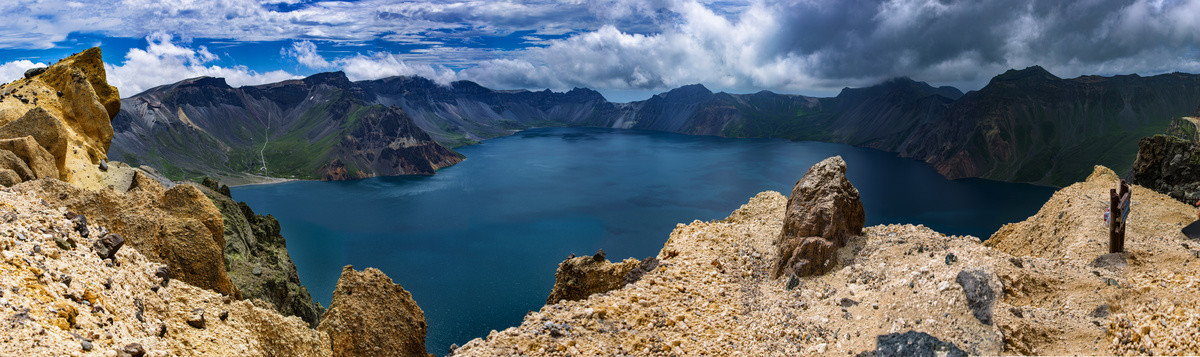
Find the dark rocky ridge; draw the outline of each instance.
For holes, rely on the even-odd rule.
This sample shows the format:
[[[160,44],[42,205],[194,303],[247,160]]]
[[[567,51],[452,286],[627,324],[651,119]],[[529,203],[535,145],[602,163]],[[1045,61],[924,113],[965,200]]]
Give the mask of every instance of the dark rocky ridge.
[[[301,283],[295,266],[288,253],[285,239],[281,236],[279,222],[271,215],[257,215],[245,202],[236,202],[229,195],[227,187],[218,185],[216,181],[206,179],[198,186],[220,211],[224,220],[224,249],[225,267],[231,281],[245,299],[259,299],[271,303],[280,314],[299,317],[315,328],[324,309],[313,300],[309,292]]]
[[[262,160],[252,157],[265,131],[273,134],[272,142],[291,134],[290,150],[268,151],[267,163],[297,161],[302,173],[322,172],[355,177],[365,162],[379,145],[360,151],[357,143],[315,161],[300,158],[304,141],[319,142],[345,126],[343,118],[354,108],[384,106],[372,113],[386,117],[386,111],[407,113],[412,123],[444,146],[456,147],[534,127],[573,126],[625,128],[732,137],[767,137],[834,142],[874,148],[925,161],[949,178],[974,177],[1060,186],[1083,179],[1097,163],[1124,172],[1140,138],[1164,131],[1172,118],[1189,114],[1200,97],[1200,75],[1175,73],[1146,77],[1135,75],[1062,79],[1037,66],[998,75],[984,88],[964,94],[951,87],[936,87],[902,77],[866,88],[846,88],[833,99],[761,92],[750,94],[713,93],[702,85],[688,85],[632,103],[611,103],[594,90],[577,88],[567,92],[512,90],[492,90],[464,80],[443,86],[420,77],[395,77],[350,83],[341,73],[319,74],[305,79],[233,89],[214,79],[195,79],[153,89],[125,100],[122,112],[114,122],[117,132],[109,157],[136,163],[144,160],[178,165],[181,172],[230,173],[256,172]],[[437,147],[424,145],[407,154],[438,168],[458,161]],[[417,142],[425,142],[421,132],[404,129]],[[290,173],[268,168],[267,174],[282,175]],[[386,162],[375,173],[388,175]],[[185,93],[204,99],[177,99]]]
[[[1200,142],[1196,137],[1198,127],[1194,118],[1179,118],[1173,124],[1167,135],[1160,135],[1144,138],[1139,142],[1139,150],[1130,175],[1134,184],[1140,185],[1170,196],[1185,203],[1194,204],[1200,199]]]

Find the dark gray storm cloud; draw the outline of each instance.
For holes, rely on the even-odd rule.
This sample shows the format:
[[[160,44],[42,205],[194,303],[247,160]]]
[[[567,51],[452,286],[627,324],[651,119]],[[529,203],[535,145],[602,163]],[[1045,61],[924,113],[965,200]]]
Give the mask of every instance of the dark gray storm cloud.
[[[722,13],[708,4],[679,0],[667,7],[680,21],[654,34],[639,36],[606,27],[561,41],[547,48],[534,50],[514,60],[530,62],[536,70],[525,76],[518,73],[482,73],[516,65],[492,66],[486,63],[464,74],[498,82],[494,85],[514,84],[581,85],[602,83],[616,88],[657,89],[697,82],[733,89],[827,90],[848,85],[867,85],[894,76],[909,76],[923,80],[974,89],[1005,69],[1040,65],[1064,77],[1088,74],[1157,73],[1176,71],[1200,72],[1200,1],[1065,1],[1019,0],[991,1],[921,0],[757,1],[732,14]]]

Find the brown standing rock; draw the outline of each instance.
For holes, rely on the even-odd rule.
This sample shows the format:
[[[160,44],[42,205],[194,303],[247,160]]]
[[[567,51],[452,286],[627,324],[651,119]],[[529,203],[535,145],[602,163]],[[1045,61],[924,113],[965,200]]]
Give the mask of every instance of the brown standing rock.
[[[354,270],[353,266],[347,265],[343,270],[333,295],[330,308],[326,311],[317,329],[329,335],[334,356],[426,356],[425,341],[427,326],[423,312],[417,305],[408,292],[377,269],[367,268],[360,272]]]
[[[865,213],[857,189],[845,178],[846,164],[839,155],[824,160],[812,166],[796,184],[788,201],[782,232],[776,242],[779,255],[772,275],[776,277],[793,274],[800,276],[823,274],[832,269],[835,262],[836,249],[842,247],[848,237],[861,235],[865,219]]]
[[[631,258],[619,263],[613,263],[604,258],[602,251],[595,255],[570,258],[560,263],[556,272],[556,281],[547,300],[547,304],[554,304],[564,300],[579,300],[584,299],[593,294],[601,293],[621,288],[625,285],[625,278],[628,273],[639,266],[640,260]]]

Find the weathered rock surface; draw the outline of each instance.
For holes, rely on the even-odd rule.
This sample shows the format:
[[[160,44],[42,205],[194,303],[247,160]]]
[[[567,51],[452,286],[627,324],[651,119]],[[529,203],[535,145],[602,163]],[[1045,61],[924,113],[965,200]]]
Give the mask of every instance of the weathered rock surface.
[[[848,238],[861,234],[865,219],[865,213],[857,190],[845,177],[846,163],[839,155],[824,160],[812,166],[796,184],[789,199],[787,213],[781,234],[777,240],[778,248],[778,258],[773,273],[774,277],[791,275],[804,276],[823,274],[832,269],[835,262],[834,256],[837,249],[843,246]]]
[[[555,274],[556,281],[547,300],[547,304],[554,304],[564,300],[571,301],[585,299],[594,294],[610,291],[625,286],[625,279],[628,274],[640,265],[640,261],[631,257],[619,263],[613,263],[607,260],[602,252],[594,256],[581,256],[567,259],[560,263]]]
[[[926,333],[914,331],[909,331],[902,334],[898,333],[877,336],[877,347],[872,355],[877,357],[892,356],[932,357],[936,356],[955,357],[967,357],[966,353],[953,344],[942,341]]]
[[[224,249],[225,264],[231,281],[245,299],[260,299],[270,303],[282,314],[300,317],[315,328],[324,309],[313,300],[309,292],[301,283],[295,266],[287,251],[285,239],[281,236],[279,222],[272,216],[256,215],[251,208],[243,202],[235,202],[229,195],[229,189],[206,177],[199,187],[223,215],[225,244]]]
[[[10,152],[20,159],[26,166],[31,171],[33,179],[40,178],[56,178],[60,177],[60,172],[55,163],[55,157],[38,144],[32,137],[28,136],[5,139],[0,139],[0,150]],[[31,179],[23,179],[23,181]]]
[[[959,272],[954,281],[959,284],[963,290],[969,307],[972,311],[974,316],[981,322],[987,325],[993,324],[993,315],[992,311],[996,298],[995,290],[992,286],[993,279],[987,271],[981,270],[964,270]]]
[[[1132,183],[1143,186],[1172,197],[1185,203],[1194,204],[1200,199],[1200,142],[1192,141],[1175,136],[1165,135],[1157,135],[1152,137],[1144,138],[1139,142],[1139,148],[1132,172]]]
[[[23,183],[13,187],[18,192],[28,192],[42,197],[52,205],[65,207],[70,211],[86,215],[94,224],[99,224],[124,237],[127,244],[146,254],[149,259],[167,265],[175,278],[196,286],[236,297],[238,293],[227,275],[224,262],[223,220],[220,211],[193,185],[180,185],[167,189],[153,179],[142,179],[129,193],[110,190],[89,191],[54,179],[43,179]]]
[[[0,340],[0,356],[61,356],[76,355],[99,356],[141,355],[146,356],[331,356],[328,335],[312,329],[298,317],[284,317],[272,310],[257,307],[249,301],[230,301],[218,293],[174,280],[164,288],[154,273],[164,266],[142,255],[136,247],[125,247],[116,252],[111,264],[106,264],[90,247],[95,239],[79,235],[63,208],[43,205],[40,195],[0,188],[0,211],[10,218],[0,225],[0,313],[0,326],[4,331]],[[228,311],[223,320],[207,316],[203,324],[191,317],[198,308],[204,311]],[[54,238],[78,242],[75,248],[59,248]],[[90,231],[104,231],[107,226],[90,219]]]
[[[323,316],[317,329],[329,335],[334,356],[426,356],[425,341],[427,326],[423,312],[416,304],[408,292],[377,269],[367,268],[360,272],[349,266],[344,267],[334,292],[330,307]]]
[[[100,171],[98,165],[106,158],[109,145],[113,137],[112,119],[120,110],[119,95],[115,87],[108,85],[106,75],[99,48],[92,48],[64,59],[40,71],[30,71],[26,77],[0,87],[0,140],[30,136],[53,157],[52,161],[57,171],[54,177],[90,189],[103,188],[98,177]]]

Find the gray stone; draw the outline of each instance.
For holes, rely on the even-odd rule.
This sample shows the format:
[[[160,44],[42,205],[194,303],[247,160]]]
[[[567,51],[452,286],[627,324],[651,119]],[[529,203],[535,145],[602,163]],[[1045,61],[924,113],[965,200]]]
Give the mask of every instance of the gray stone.
[[[198,308],[193,310],[191,314],[187,320],[188,325],[198,329],[204,329],[206,325],[205,316],[204,317],[205,312],[202,308]]]
[[[117,252],[124,244],[125,242],[124,238],[115,233],[108,233],[93,243],[93,248],[102,259],[114,259]]]
[[[980,270],[964,270],[959,272],[956,278],[956,282],[961,285],[964,291],[968,304],[974,315],[979,321],[987,325],[991,325],[993,314],[992,309],[995,301],[996,295],[991,285],[991,276],[986,271]]]
[[[960,349],[952,343],[946,342],[924,332],[909,331],[902,334],[896,333],[877,336],[877,346],[874,352],[866,355],[881,356],[926,357],[963,357],[967,356],[966,352]]]

